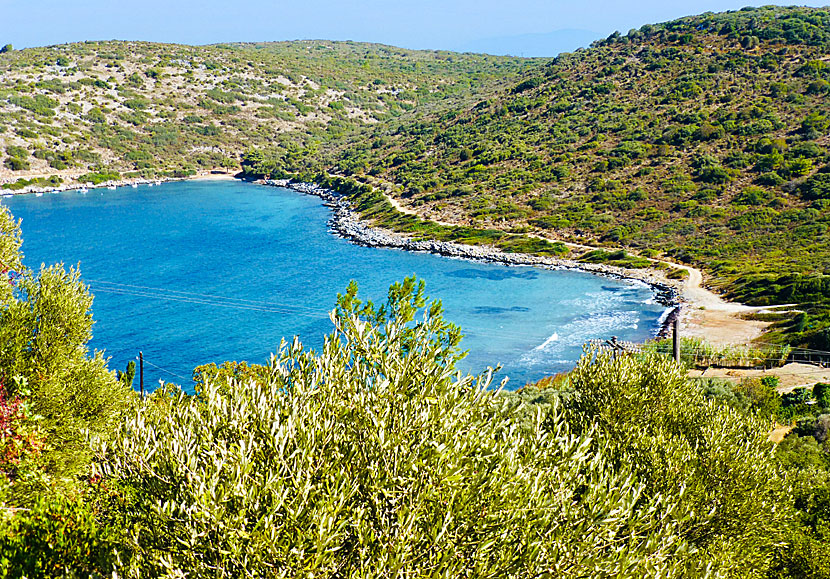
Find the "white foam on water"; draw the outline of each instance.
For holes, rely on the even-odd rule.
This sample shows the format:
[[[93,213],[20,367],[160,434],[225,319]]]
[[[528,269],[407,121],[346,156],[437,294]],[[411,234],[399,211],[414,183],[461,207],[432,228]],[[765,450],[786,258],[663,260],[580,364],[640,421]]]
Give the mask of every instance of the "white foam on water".
[[[606,312],[581,317],[570,322],[563,327],[559,329],[557,333],[545,340],[542,344],[523,354],[519,360],[522,364],[531,365],[549,361],[553,356],[562,357],[568,349],[580,348],[586,343],[594,339],[606,339],[610,336],[622,330],[636,330],[640,321],[638,311],[629,311]]]
[[[535,347],[534,350],[538,351],[541,350],[545,350],[548,346],[557,341],[559,341],[559,337],[558,333],[554,333],[549,337],[540,345]]]
[[[605,310],[625,301],[625,295],[621,292],[613,292],[603,291],[601,292],[588,292],[580,297],[562,301],[562,305],[575,309],[573,310],[592,312]]]
[[[668,317],[676,308],[666,308],[660,316],[657,322],[657,326],[654,331],[655,336],[662,329]]]

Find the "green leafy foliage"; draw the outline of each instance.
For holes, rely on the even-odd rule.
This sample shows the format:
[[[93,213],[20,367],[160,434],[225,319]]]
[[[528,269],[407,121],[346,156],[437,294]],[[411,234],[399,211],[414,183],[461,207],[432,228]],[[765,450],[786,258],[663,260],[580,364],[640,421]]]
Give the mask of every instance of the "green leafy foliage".
[[[0,523],[0,578],[30,577],[100,577],[110,575],[118,562],[119,537],[115,531],[99,522],[93,509],[82,500],[60,498],[40,499],[28,509]]]
[[[226,361],[219,365],[213,363],[197,366],[193,372],[193,379],[197,396],[202,394],[206,385],[210,383],[220,388],[224,387],[229,388],[234,384],[254,382],[263,383],[267,378],[269,370],[266,365],[249,364],[245,362]]]
[[[813,396],[822,409],[826,409],[830,408],[830,384],[822,383],[816,383],[813,388]]]
[[[93,300],[75,267],[66,272],[62,265],[44,267],[36,274],[21,266],[19,228],[5,208],[0,211],[0,256],[7,269],[15,269],[22,274],[13,288],[4,280],[0,304],[0,381],[7,397],[25,397],[31,415],[37,417],[37,427],[43,438],[42,466],[55,482],[68,481],[88,466],[90,453],[85,437],[87,432],[106,434],[113,428],[121,414],[129,408],[131,391],[115,380],[100,352],[89,355],[86,345],[91,337],[92,319],[90,308]],[[18,500],[27,500],[25,485],[21,482],[13,491]]]
[[[133,387],[133,381],[135,377],[136,369],[136,365],[134,360],[130,360],[127,364],[124,372],[118,371],[116,373],[116,377],[118,381],[124,384],[124,386],[130,389]]]
[[[588,440],[571,437],[560,420],[545,428],[540,414],[531,432],[511,428],[511,412],[488,387],[490,377],[456,377],[453,362],[459,357],[457,329],[442,320],[438,302],[426,307],[422,284],[409,280],[391,288],[388,304],[380,308],[359,302],[353,285],[340,299],[332,318],[336,328],[319,355],[304,351],[299,343],[287,344],[269,366],[267,380],[222,389],[209,381],[198,398],[173,393],[168,411],[157,415],[147,408],[126,425],[119,440],[104,450],[103,473],[135,489],[135,502],[128,506],[143,530],[134,535],[145,569],[207,571],[248,576],[359,573],[363,576],[385,576],[389,571],[422,577],[435,572],[483,576],[537,573],[548,565],[545,552],[568,553],[556,563],[564,572],[573,567],[626,576],[667,567],[661,554],[673,550],[673,538],[653,533],[659,520],[648,507],[636,508],[638,493],[629,480],[611,474],[602,460],[586,452]],[[590,515],[623,508],[626,518]],[[610,540],[618,544],[613,553],[601,554]],[[592,480],[577,498],[572,491]],[[612,486],[599,482],[607,476],[616,481]]]
[[[776,448],[776,458],[787,471],[787,475],[793,483],[793,491],[797,517],[792,525],[787,530],[786,547],[780,547],[774,577],[808,577],[823,578],[830,577],[830,443],[827,438],[830,427],[830,415],[824,415],[799,420],[797,426]]]
[[[570,423],[596,429],[597,438],[612,461],[627,465],[644,484],[644,496],[665,495],[676,505],[675,515],[682,518],[681,535],[698,550],[695,556],[734,576],[762,576],[768,567],[778,539],[776,526],[787,522],[787,511],[778,507],[787,487],[773,461],[763,422],[735,410],[706,400],[697,386],[685,377],[685,371],[666,356],[650,355],[643,360],[625,355],[614,360],[609,353],[594,359],[584,358],[569,378],[575,394],[569,409]]]
[[[121,177],[119,173],[115,171],[110,171],[102,170],[93,173],[89,173],[78,177],[78,181],[82,183],[88,183],[94,185],[99,185],[99,184],[111,181],[117,181]]]
[[[391,287],[385,305],[361,301],[353,284],[339,297],[331,318],[336,328],[319,353],[304,350],[300,342],[286,343],[268,365],[254,369],[235,364],[200,369],[201,391],[192,397],[170,388],[155,392],[110,442],[98,441],[99,470],[123,498],[107,516],[128,531],[123,551],[133,553],[130,565],[149,575],[188,573],[216,576],[387,575],[496,577],[553,574],[560,576],[760,576],[770,567],[779,524],[786,523],[788,494],[773,462],[764,424],[706,400],[673,363],[658,354],[643,358],[585,357],[568,381],[572,396],[504,395],[490,388],[491,373],[476,377],[458,374],[453,366],[461,356],[458,328],[442,319],[440,303],[426,300],[423,283],[410,278]]]
[[[6,207],[0,205],[0,307],[6,307],[11,301],[13,297],[13,286],[9,281],[10,272],[18,272],[22,270],[22,257],[20,251],[22,244],[22,239],[19,224]]]

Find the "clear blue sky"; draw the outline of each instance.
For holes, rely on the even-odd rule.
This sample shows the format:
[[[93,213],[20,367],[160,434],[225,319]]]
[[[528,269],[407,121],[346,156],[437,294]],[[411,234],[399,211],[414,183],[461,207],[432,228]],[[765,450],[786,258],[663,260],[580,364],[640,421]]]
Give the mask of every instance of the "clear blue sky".
[[[318,38],[378,42],[410,48],[455,49],[490,39],[551,32],[564,29],[592,31],[598,38],[619,29],[622,33],[646,23],[659,22],[694,13],[740,9],[744,6],[770,4],[745,0],[642,0],[638,1],[582,0],[215,0],[145,0],[141,2],[118,0],[0,0],[0,45],[10,43],[19,48],[86,40],[144,40],[193,44],[204,44],[228,41],[263,41]],[[817,6],[827,4],[826,0],[806,5]]]

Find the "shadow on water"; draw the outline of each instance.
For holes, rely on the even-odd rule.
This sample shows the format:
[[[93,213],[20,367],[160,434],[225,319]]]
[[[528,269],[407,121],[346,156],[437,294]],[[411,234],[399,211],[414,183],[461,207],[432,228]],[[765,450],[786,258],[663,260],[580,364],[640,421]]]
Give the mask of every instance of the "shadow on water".
[[[511,312],[529,312],[530,308],[518,306],[508,307],[484,306],[479,306],[472,309],[473,314],[486,315],[499,315]]]
[[[538,271],[520,268],[505,268],[481,270],[469,268],[470,269],[461,269],[448,272],[444,275],[467,279],[484,279],[494,281],[499,281],[509,279],[526,279],[530,280],[537,279],[539,275]]]
[[[615,293],[636,293],[640,290],[635,286],[608,286],[604,285],[600,287],[604,291]]]

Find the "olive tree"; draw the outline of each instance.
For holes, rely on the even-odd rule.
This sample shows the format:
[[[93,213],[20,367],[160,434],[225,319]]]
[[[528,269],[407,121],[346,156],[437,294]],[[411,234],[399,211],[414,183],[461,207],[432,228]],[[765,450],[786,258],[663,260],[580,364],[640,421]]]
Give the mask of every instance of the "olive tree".
[[[570,430],[557,406],[520,425],[517,406],[491,387],[493,370],[478,376],[462,375],[453,368],[460,353],[458,328],[443,320],[440,303],[425,304],[422,285],[410,280],[392,287],[385,307],[359,303],[352,285],[330,316],[335,328],[320,352],[307,351],[298,340],[283,344],[259,379],[221,383],[207,380],[197,396],[173,390],[154,393],[123,426],[113,442],[98,441],[98,467],[107,487],[121,490],[121,526],[129,531],[133,571],[143,576],[282,577],[668,577],[688,574],[688,545],[679,532],[686,519],[659,493],[642,494],[646,486],[624,465],[610,464],[588,430],[578,435]]]
[[[20,251],[22,243],[19,225],[6,207],[0,205],[0,307],[5,307],[11,302],[13,295],[13,281],[22,268],[22,257]]]
[[[773,423],[705,399],[702,390],[687,378],[684,369],[666,356],[653,354],[642,357],[601,355],[594,352],[583,358],[570,376],[570,383],[575,393],[568,415],[575,428],[586,428],[602,441],[604,452],[614,463],[627,465],[644,485],[644,496],[672,497],[676,515],[684,519],[678,529],[695,549],[690,552],[690,557],[736,577],[765,576],[782,535],[781,531],[790,523],[793,510],[790,488],[773,456],[773,444],[767,439]]]
[[[43,456],[47,472],[68,480],[87,465],[90,454],[85,432],[102,433],[110,431],[120,415],[128,407],[131,392],[116,380],[114,374],[108,370],[102,352],[89,353],[87,343],[92,335],[92,297],[81,278],[78,268],[65,269],[62,264],[42,268],[36,273],[24,267],[21,260],[19,227],[5,208],[0,208],[0,257],[5,267],[18,275],[11,284],[8,272],[0,282],[0,379],[8,396],[25,396],[29,407],[42,433],[45,446]]]

